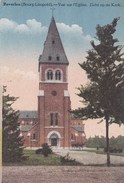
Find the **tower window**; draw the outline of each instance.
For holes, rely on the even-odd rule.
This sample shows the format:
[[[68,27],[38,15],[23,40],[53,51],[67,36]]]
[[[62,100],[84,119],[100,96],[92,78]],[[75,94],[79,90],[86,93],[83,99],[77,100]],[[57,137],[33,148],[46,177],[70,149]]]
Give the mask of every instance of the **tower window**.
[[[58,113],[55,113],[55,126],[58,126]]]
[[[55,79],[57,80],[61,80],[61,73],[58,69],[55,73]]]
[[[50,126],[53,126],[53,113],[50,113]]]
[[[47,78],[48,80],[52,80],[53,78],[53,74],[52,70],[48,70],[47,74]]]
[[[58,56],[56,58],[58,62],[60,59],[60,57]]]
[[[56,97],[57,93],[56,91],[52,91],[51,93],[54,97],[55,95]]]
[[[55,41],[53,39],[52,44],[55,44]]]
[[[48,60],[52,60],[52,57],[50,56],[49,55]]]

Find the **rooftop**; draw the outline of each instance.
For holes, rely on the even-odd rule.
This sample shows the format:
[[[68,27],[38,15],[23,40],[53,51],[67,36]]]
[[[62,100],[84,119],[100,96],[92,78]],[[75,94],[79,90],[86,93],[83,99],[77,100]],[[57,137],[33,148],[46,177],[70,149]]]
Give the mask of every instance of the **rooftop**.
[[[77,125],[73,125],[72,128],[77,131],[80,132],[84,132],[84,130],[81,126]]]
[[[20,131],[25,132],[26,132],[30,131],[33,126],[31,125],[21,125],[20,127]]]
[[[55,22],[54,17],[52,17],[48,32],[46,40],[44,44],[44,47],[42,55],[40,55],[39,59],[39,63],[43,63],[47,64],[45,63],[52,64],[67,64],[69,63],[64,50],[61,40],[57,27]]]
[[[36,111],[20,111],[19,119],[20,117],[20,119],[23,118],[28,118],[26,119],[31,118],[38,118],[38,112]]]

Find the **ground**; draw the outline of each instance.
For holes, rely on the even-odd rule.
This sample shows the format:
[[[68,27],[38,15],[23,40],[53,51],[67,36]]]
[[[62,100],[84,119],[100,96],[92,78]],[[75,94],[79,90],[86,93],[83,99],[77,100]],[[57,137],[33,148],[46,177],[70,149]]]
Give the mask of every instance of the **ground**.
[[[80,166],[31,166],[23,167],[3,167],[3,183],[124,183],[124,167],[109,167],[111,168],[105,167],[100,167]]]
[[[116,156],[111,156],[111,163],[117,166],[112,167],[106,167],[105,162],[106,164],[106,155],[104,155],[83,151],[82,151],[73,150],[69,151],[71,157],[74,158],[84,164],[85,166],[12,166],[14,167],[8,166],[9,167],[5,166],[3,168],[3,183],[124,183],[124,166],[118,166],[120,165],[124,165],[124,157]],[[69,150],[61,150],[57,149],[55,150],[57,154],[65,155],[68,151]],[[87,165],[91,164],[95,166],[87,166]]]

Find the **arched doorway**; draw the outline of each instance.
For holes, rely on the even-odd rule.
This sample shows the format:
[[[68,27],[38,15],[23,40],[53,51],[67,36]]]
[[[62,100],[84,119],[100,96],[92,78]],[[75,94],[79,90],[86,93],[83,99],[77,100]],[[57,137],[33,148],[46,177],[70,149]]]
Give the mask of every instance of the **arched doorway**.
[[[59,133],[54,131],[52,133],[51,131],[48,135],[48,143],[50,146],[59,147],[60,145],[60,139],[61,137]]]
[[[59,139],[57,135],[58,134],[52,134],[50,137],[51,146],[57,146],[58,145],[58,141]]]

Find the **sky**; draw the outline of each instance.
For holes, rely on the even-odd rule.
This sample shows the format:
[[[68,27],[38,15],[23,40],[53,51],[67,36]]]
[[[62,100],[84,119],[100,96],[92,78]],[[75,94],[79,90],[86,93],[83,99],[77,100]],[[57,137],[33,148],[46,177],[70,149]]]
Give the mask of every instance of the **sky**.
[[[119,44],[124,45],[124,0],[51,0],[13,0],[1,0],[0,9],[0,79],[2,85],[7,85],[8,91],[11,95],[18,96],[19,98],[15,104],[15,108],[22,110],[37,110],[38,79],[38,59],[40,54],[42,54],[43,46],[51,19],[52,15],[52,8],[55,8],[53,13],[64,48],[69,61],[68,75],[69,79],[69,89],[72,107],[74,109],[82,105],[77,95],[78,91],[77,89],[82,84],[84,85],[88,82],[86,74],[80,67],[78,63],[82,63],[85,59],[88,50],[91,49],[90,41],[93,40],[97,43],[96,37],[96,27],[98,24],[103,25],[110,24],[115,17],[120,17],[117,27],[115,35],[119,40]],[[95,134],[102,135],[105,133],[104,124],[97,124],[97,121],[85,122],[85,126],[88,136],[91,136]],[[113,125],[111,132],[111,134],[116,136],[124,133],[124,127],[120,127]]]

